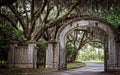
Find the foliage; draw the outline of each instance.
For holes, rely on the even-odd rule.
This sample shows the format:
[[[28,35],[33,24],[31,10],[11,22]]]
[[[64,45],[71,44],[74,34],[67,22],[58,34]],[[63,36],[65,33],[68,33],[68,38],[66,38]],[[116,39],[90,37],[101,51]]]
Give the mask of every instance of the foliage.
[[[47,40],[52,39],[50,38],[55,38],[56,33],[58,29],[65,21],[65,20],[73,15],[76,16],[78,16],[84,13],[84,9],[85,10],[91,9],[90,8],[94,10],[103,9],[109,9],[113,6],[118,6],[119,9],[120,0],[103,0],[105,1],[97,0],[56,0],[36,0],[6,0],[2,1],[4,0],[0,1],[0,4],[2,4],[0,8],[1,9],[0,13],[0,17],[7,19],[12,25],[14,28],[19,29],[20,29],[22,34],[26,38],[27,42],[29,40],[33,40],[38,41],[41,37],[42,36]],[[8,12],[8,10],[11,14],[8,15],[4,14],[6,12]],[[15,21],[14,20],[15,19],[17,20],[17,24],[13,22]],[[14,18],[12,21],[11,16],[13,17],[14,15]],[[2,11],[5,9],[6,9],[5,12]],[[7,6],[4,6],[5,5]]]
[[[4,6],[1,7],[0,16],[0,17],[4,18],[10,22],[13,28],[20,30],[21,30],[22,33],[27,40],[27,41],[32,40],[38,41],[41,37],[41,36],[45,37],[46,40],[48,40],[54,37],[55,33],[59,26],[54,28],[50,29],[49,28],[53,27],[53,26],[61,24],[62,20],[66,18],[79,2],[79,0],[72,4],[68,7],[66,7],[66,5],[68,6],[69,4],[69,2],[64,0],[64,2],[63,0],[61,4],[61,1],[51,0],[53,1],[45,0],[31,0],[33,1],[25,0],[17,0],[15,3],[10,5]],[[9,11],[11,14],[8,15],[3,12],[7,12]],[[9,19],[11,18],[10,16],[14,17],[14,19]],[[16,20],[17,20],[17,24],[13,21]],[[62,4],[62,9],[61,7]],[[52,36],[51,34],[52,32]],[[66,4],[63,4],[64,3]],[[6,11],[5,10],[6,8]]]
[[[75,51],[76,47],[75,46],[71,46],[71,44],[69,43],[67,43],[66,48],[67,54],[66,52],[67,56],[66,54],[67,62],[71,62],[72,56],[73,58],[72,54],[76,52]]]
[[[77,55],[79,54],[79,50],[81,50],[82,48],[86,49],[84,48],[88,49],[87,48],[86,44],[88,44],[96,48],[100,48],[102,49],[105,47],[103,46],[107,44],[107,42],[105,41],[107,38],[107,34],[102,30],[97,28],[89,27],[82,27],[79,29],[75,29],[77,30],[72,31],[68,34],[67,35],[67,47],[66,45],[67,54],[66,59],[67,57],[67,62],[75,62],[76,58],[77,60]],[[91,56],[92,58],[92,54],[95,55],[95,52],[90,51],[92,52],[90,54],[87,58],[87,56],[85,57],[87,61],[89,58],[88,57]],[[85,55],[87,55],[86,53]]]
[[[101,17],[105,19],[116,27],[120,26],[120,11],[119,7],[111,7],[111,9],[109,9],[109,13],[107,10],[98,11],[98,14],[100,14],[100,18]]]
[[[110,10],[103,9],[105,10],[101,9],[93,11],[94,10],[90,9],[88,10],[88,14],[91,15],[99,17],[109,22],[110,23],[115,27],[116,27],[116,28],[120,26],[120,13],[119,13],[120,11],[119,7],[115,7],[113,6],[108,9]]]
[[[47,41],[43,40],[45,39],[40,39],[38,43],[38,47],[39,45],[41,49],[46,50],[47,45]]]
[[[8,21],[7,21],[3,19],[2,18],[0,25],[0,63],[2,63],[5,64],[7,60],[8,50],[9,52],[9,47],[12,42],[16,40],[17,42],[19,39],[20,43],[23,43],[24,41],[25,40],[21,39],[22,37],[18,30],[15,30]],[[3,63],[3,62],[4,62],[5,63]]]
[[[96,62],[100,61],[103,62],[104,60],[104,52],[102,48],[96,48],[92,46],[91,47],[88,43],[88,45],[86,45],[79,51],[77,61],[83,62],[84,61],[92,61]]]
[[[98,48],[100,47],[97,48],[92,45],[90,45],[86,44],[86,45],[81,48],[83,49],[80,49],[77,55],[76,61],[82,62],[85,61],[92,61],[99,62],[97,61],[101,62],[99,61],[103,62],[104,60],[104,53],[103,48]],[[72,62],[70,60],[72,59],[72,55],[74,52],[74,46],[72,46],[69,44],[68,43],[66,49],[67,47],[67,56],[66,56],[68,64],[70,62]],[[98,49],[97,51],[95,50]],[[99,49],[99,54],[98,52]]]
[[[68,63],[67,65],[67,69],[71,69],[84,67],[86,65],[84,63],[80,62],[76,62],[74,63]]]
[[[2,24],[4,23],[0,24],[0,58],[1,62],[2,60],[6,61],[7,59],[7,52],[9,48],[9,45],[12,39],[12,35],[14,34],[13,28],[12,28],[7,24],[9,23],[6,23]]]
[[[38,43],[38,47],[37,56],[37,66],[44,65],[45,67],[46,55],[47,43],[48,42],[43,39],[40,39]]]

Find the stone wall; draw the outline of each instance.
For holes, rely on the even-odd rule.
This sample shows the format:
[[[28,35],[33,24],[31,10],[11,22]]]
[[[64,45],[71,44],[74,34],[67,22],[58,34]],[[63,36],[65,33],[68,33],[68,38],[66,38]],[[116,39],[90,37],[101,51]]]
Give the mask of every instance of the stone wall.
[[[8,54],[8,61],[7,59],[8,68],[36,68],[37,56],[37,52],[36,45],[32,44],[34,43],[30,43],[26,46],[19,46],[16,44],[11,44],[10,47]]]

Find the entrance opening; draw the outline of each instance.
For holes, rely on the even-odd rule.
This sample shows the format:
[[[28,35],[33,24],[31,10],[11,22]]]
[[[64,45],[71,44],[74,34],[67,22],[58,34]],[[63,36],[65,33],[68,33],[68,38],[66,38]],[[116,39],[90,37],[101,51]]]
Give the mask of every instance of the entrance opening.
[[[82,26],[81,27],[70,30],[66,35],[66,58],[67,68],[74,68],[83,67],[88,69],[84,69],[90,71],[103,71],[105,70],[107,65],[106,64],[107,58],[105,58],[109,56],[107,54],[108,50],[107,52],[108,42],[108,37],[105,31],[99,28],[92,27]],[[87,68],[88,66],[89,68]]]

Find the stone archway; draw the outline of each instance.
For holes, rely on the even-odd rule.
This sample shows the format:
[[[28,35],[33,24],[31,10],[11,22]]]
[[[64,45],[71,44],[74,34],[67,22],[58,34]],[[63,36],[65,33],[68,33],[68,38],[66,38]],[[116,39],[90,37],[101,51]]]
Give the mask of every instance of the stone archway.
[[[46,52],[46,68],[56,68],[60,70],[65,69],[66,69],[65,55],[66,53],[65,49],[66,43],[66,39],[65,37],[67,33],[74,29],[77,29],[81,27],[82,26],[95,27],[99,28],[103,30],[107,33],[108,37],[108,50],[109,54],[107,62],[106,61],[107,67],[106,66],[107,70],[107,71],[112,70],[116,70],[120,69],[120,64],[119,60],[120,58],[118,57],[120,53],[119,50],[119,48],[118,48],[120,44],[120,42],[119,44],[117,40],[116,42],[116,39],[117,35],[116,37],[117,32],[115,28],[109,23],[101,19],[94,17],[85,17],[83,18],[77,18],[72,20],[61,27],[58,31],[56,37],[56,39],[49,41],[48,48]]]

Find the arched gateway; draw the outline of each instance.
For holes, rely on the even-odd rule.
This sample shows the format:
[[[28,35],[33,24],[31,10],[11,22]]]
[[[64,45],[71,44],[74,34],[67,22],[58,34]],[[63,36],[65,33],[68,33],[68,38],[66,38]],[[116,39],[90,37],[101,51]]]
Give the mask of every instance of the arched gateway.
[[[108,37],[108,55],[107,57],[106,55],[107,59],[105,57],[106,62],[105,63],[106,65],[105,70],[109,71],[113,70],[117,70],[120,69],[120,50],[119,45],[120,47],[120,42],[115,38],[117,38],[116,34],[117,36],[117,32],[115,28],[109,23],[101,19],[93,17],[81,17],[79,18],[73,19],[71,20],[60,28],[59,29],[56,36],[56,39],[52,40],[50,40],[48,44],[48,48],[46,52],[46,68],[56,68],[60,70],[61,69],[65,69],[66,67],[65,56],[66,52],[65,48],[66,44],[66,37],[67,33],[71,31],[71,30],[78,29],[82,26],[95,27],[99,28],[103,30],[107,33]]]

